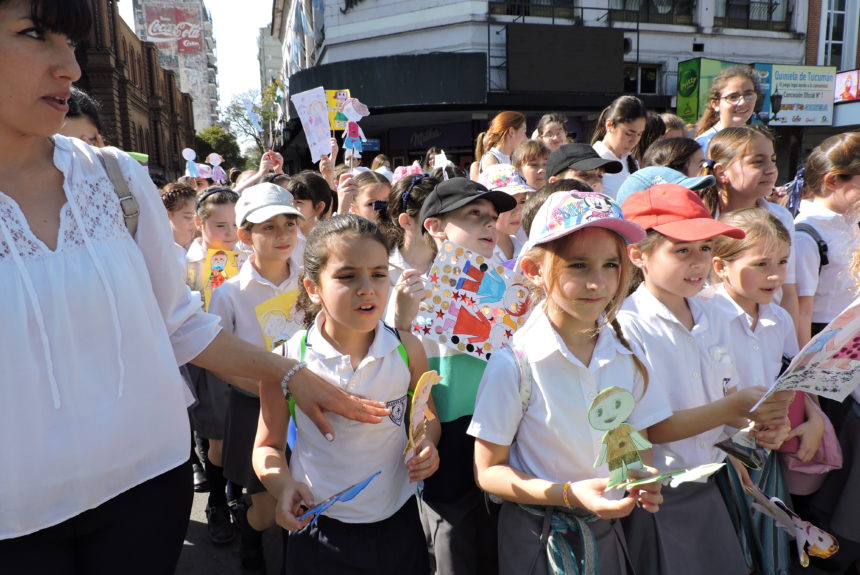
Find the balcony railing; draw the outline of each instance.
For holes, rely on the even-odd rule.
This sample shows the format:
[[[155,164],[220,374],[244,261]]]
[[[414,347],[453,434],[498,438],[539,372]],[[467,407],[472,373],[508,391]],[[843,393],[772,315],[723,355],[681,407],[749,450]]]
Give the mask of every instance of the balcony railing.
[[[575,0],[489,0],[489,13],[494,16],[505,16],[528,17],[575,20],[580,16],[576,11]]]
[[[690,25],[693,23],[693,0],[610,0],[609,4],[611,21],[622,21],[646,23]]]
[[[762,30],[789,31],[792,13],[788,0],[718,0],[714,22],[715,27]]]

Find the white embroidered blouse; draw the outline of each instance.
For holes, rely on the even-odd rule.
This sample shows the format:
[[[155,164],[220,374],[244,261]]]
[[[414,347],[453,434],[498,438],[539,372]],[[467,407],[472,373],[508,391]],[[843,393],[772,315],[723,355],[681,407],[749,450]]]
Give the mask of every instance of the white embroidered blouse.
[[[113,186],[91,148],[78,140],[55,136],[54,164],[63,174],[67,202],[62,208],[57,247],[53,252],[33,234],[17,203],[0,190],[0,288],[4,328],[0,333],[0,491],[0,539],[18,537],[59,523],[177,466],[188,458],[189,433],[184,386],[177,367],[205,350],[220,329],[217,317],[206,314],[184,284],[184,273],[177,260],[165,210],[146,170],[125,154],[120,159],[122,171],[141,207],[136,241],[128,234]]]

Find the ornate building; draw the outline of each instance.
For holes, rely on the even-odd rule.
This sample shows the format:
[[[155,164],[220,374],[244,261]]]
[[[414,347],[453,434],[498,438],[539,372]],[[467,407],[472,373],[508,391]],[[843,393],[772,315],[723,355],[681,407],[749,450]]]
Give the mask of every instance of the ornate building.
[[[182,147],[193,147],[195,134],[192,101],[190,96],[179,91],[175,73],[160,67],[158,51],[154,44],[140,40],[119,15],[115,0],[92,0],[94,24],[89,38],[78,46],[77,55],[82,71],[82,77],[76,85],[90,94],[102,107],[103,135],[107,143],[125,150],[147,154],[150,173],[174,180],[184,172],[184,162],[180,154]]]

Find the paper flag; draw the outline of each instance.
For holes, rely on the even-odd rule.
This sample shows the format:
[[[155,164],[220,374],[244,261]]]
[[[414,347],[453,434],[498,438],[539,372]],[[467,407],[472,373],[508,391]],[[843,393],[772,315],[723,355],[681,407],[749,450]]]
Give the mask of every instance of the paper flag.
[[[408,437],[407,444],[403,452],[407,461],[416,454],[417,447],[424,438],[426,426],[426,417],[429,411],[428,403],[433,385],[439,383],[442,379],[435,370],[423,373],[414,390],[410,407]]]
[[[530,293],[523,276],[504,266],[446,240],[440,248],[427,276],[427,283],[432,293],[427,302],[423,303],[412,325],[412,331],[417,335],[431,338],[455,350],[487,360],[495,349],[510,341],[516,331],[524,324],[530,310]]]
[[[587,415],[590,426],[599,431],[604,431],[599,454],[593,466],[598,468],[606,461],[610,473],[607,488],[611,488],[628,480],[628,470],[645,470],[639,451],[651,448],[652,444],[630,425],[626,421],[635,408],[635,400],[632,393],[624,388],[613,386],[602,390],[592,402]]]
[[[307,511],[297,518],[300,522],[312,517],[311,524],[315,523],[319,516],[329,509],[336,503],[349,501],[356,497],[373,479],[381,473],[381,471],[377,471],[364,480],[359,482],[332,496]]]
[[[750,411],[754,411],[768,397],[777,391],[788,390],[795,390],[826,397],[840,402],[846,398],[860,382],[860,298],[858,298],[806,344],[771,388]]]
[[[255,307],[257,319],[261,327],[267,350],[272,350],[286,341],[294,334],[304,328],[300,319],[301,315],[295,307],[298,296],[298,289],[285,292],[269,299]]]
[[[343,105],[350,96],[350,89],[343,89],[341,90],[325,90],[326,100],[331,130],[341,131],[346,128],[347,119],[341,110]]]
[[[322,156],[331,154],[331,150],[329,117],[325,91],[321,86],[293,95],[290,98],[300,118],[311,154],[312,162],[317,163]]]
[[[803,520],[782,501],[775,497],[768,498],[756,485],[743,487],[753,499],[752,507],[758,511],[774,519],[777,525],[788,533],[790,537],[795,538],[801,565],[806,568],[809,564],[809,555],[825,559],[829,558],[839,550],[839,544],[833,536],[807,521]]]
[[[238,261],[240,252],[232,251],[209,249],[207,255],[203,274],[207,274],[206,281],[203,288],[205,310],[208,311],[213,290],[217,289],[228,279],[235,276],[239,273],[239,265]]]

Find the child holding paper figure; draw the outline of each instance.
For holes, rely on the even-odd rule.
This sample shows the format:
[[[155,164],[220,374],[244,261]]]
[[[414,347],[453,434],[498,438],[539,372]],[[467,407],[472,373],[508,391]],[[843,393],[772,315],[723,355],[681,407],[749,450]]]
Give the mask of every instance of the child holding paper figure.
[[[296,440],[289,466],[284,455],[290,403],[279,385],[264,381],[261,390],[261,410],[253,458],[255,472],[277,501],[276,516],[279,525],[291,530],[285,558],[285,571],[295,575],[310,573],[429,573],[429,562],[415,498],[417,483],[435,473],[440,461],[435,445],[439,438],[439,424],[435,417],[428,418],[427,431],[416,455],[404,463],[406,413],[410,391],[428,367],[419,341],[407,332],[398,332],[381,321],[390,286],[388,275],[388,244],[376,225],[356,215],[341,215],[319,222],[308,239],[304,257],[305,272],[300,300],[305,311],[307,331],[299,332],[275,352],[297,358],[311,370],[352,393],[388,403],[391,414],[378,424],[355,423],[341,418],[332,418],[337,440],[334,444],[314,430],[308,415],[295,408]],[[301,505],[308,507],[378,472],[382,472],[352,499],[333,503],[313,525],[298,521]],[[288,386],[289,373],[281,385]]]
[[[433,387],[432,395],[443,430],[439,446],[442,463],[438,472],[425,483],[421,508],[422,517],[433,547],[438,575],[498,574],[495,505],[486,506],[484,495],[475,483],[473,469],[473,440],[466,432],[473,412],[476,393],[487,362],[446,346],[433,337],[421,337],[430,367],[444,379]],[[423,231],[438,249],[447,240],[488,259],[492,258],[497,242],[496,222],[498,214],[514,209],[516,202],[509,194],[500,191],[490,192],[482,185],[462,177],[456,177],[440,182],[424,200],[419,213]]]
[[[704,204],[691,190],[675,184],[661,184],[630,195],[622,205],[625,217],[648,230],[646,238],[627,249],[631,262],[640,269],[645,281],[626,300],[618,316],[626,337],[643,350],[652,367],[652,382],[659,385],[674,415],[649,428],[649,440],[653,443],[654,463],[662,472],[722,462],[726,455],[713,445],[725,437],[724,426],[745,427],[747,416],[764,425],[783,425],[793,393],[774,395],[754,413],[747,413],[768,389],[764,385],[737,390],[738,377],[729,352],[728,318],[710,302],[695,298],[711,268],[713,237],[723,235],[742,240],[744,231],[713,219]],[[664,493],[665,501],[660,513],[651,518],[635,513],[628,523],[630,530],[644,536],[656,528],[661,545],[658,549],[663,573],[745,573],[747,569],[740,544],[716,483],[712,482],[688,483]],[[633,557],[646,557],[655,543],[634,538],[629,543]],[[640,572],[655,572],[647,567]]]
[[[254,251],[236,276],[226,281],[213,295],[210,312],[220,316],[222,328],[263,348],[273,337],[284,338],[301,329],[300,321],[286,322],[278,333],[266,334],[264,320],[271,312],[260,313],[261,306],[274,300],[278,304],[273,308],[293,317],[301,265],[294,255],[298,242],[299,221],[304,217],[294,205],[291,193],[274,184],[264,183],[246,189],[236,205],[236,223],[240,240]],[[262,531],[274,525],[274,500],[259,481],[252,468],[251,456],[259,413],[259,385],[257,381],[230,378],[225,380],[231,384],[226,420],[223,456],[225,478],[247,489],[250,503],[240,506],[240,558],[243,569],[258,570],[264,567]]]
[[[619,412],[617,421],[604,421],[600,400],[609,393],[613,411],[618,388],[629,394],[630,427],[646,439],[649,427],[672,415],[657,387],[649,383],[648,369],[623,336],[615,316],[625,296],[633,268],[626,256],[626,243],[640,241],[645,235],[640,227],[623,219],[619,206],[607,197],[593,192],[555,192],[544,202],[532,222],[529,239],[516,263],[546,298],[514,336],[512,347],[496,351],[489,361],[480,386],[469,433],[475,437],[475,466],[477,482],[484,490],[504,500],[499,520],[499,561],[501,574],[546,573],[549,565],[574,564],[585,574],[599,562],[600,574],[633,574],[618,518],[628,515],[638,503],[653,514],[662,502],[659,482],[632,489],[627,497],[620,492],[608,493],[609,469],[604,462],[595,469],[594,461],[601,458],[603,432],[623,420]],[[595,403],[589,422],[579,416]],[[611,458],[626,457],[613,447]]]

